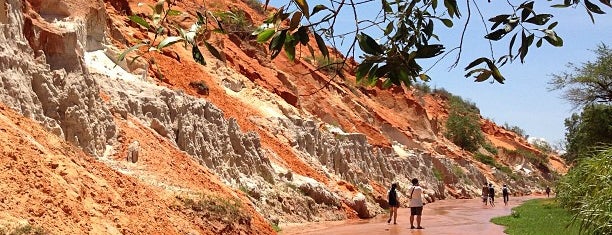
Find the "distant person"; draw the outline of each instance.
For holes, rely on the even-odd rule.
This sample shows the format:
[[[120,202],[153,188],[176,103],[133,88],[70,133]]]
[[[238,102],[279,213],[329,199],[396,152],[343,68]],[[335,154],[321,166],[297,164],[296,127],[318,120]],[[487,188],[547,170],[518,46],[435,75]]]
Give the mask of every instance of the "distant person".
[[[492,207],[495,207],[494,200],[495,194],[495,190],[492,184],[493,183],[489,183],[488,191],[490,192],[488,194],[489,198],[489,202]]]
[[[509,198],[509,189],[508,189],[506,184],[504,184],[502,189],[502,193],[505,206],[509,205],[508,204]]]
[[[482,199],[485,206],[487,205],[487,203],[489,191],[487,184],[485,183],[482,188]]]
[[[551,190],[549,186],[547,186],[545,190],[545,191],[547,195],[547,197],[550,197],[550,194]]]
[[[415,229],[414,222],[415,215],[416,217],[417,226],[416,229],[425,229],[421,225],[421,220],[422,212],[424,204],[423,199],[423,189],[419,185],[418,179],[414,178],[411,180],[412,186],[407,190],[411,193],[409,195],[410,200],[409,207],[411,208],[411,212],[410,221],[411,229]]]
[[[387,222],[388,223],[390,223],[392,218],[394,222],[395,225],[396,223],[397,215],[397,211],[399,206],[399,202],[397,193],[398,183],[392,183],[391,188],[388,193],[388,199],[390,210],[390,216]]]

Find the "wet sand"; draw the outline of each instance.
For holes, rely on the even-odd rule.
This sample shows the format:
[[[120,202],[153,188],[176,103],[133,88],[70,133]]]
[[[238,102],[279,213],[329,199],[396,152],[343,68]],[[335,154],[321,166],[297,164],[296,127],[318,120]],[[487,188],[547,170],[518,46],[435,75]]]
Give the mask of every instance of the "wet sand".
[[[443,200],[428,204],[424,208],[421,226],[425,228],[421,230],[417,229],[410,229],[410,208],[399,208],[398,213],[397,224],[387,224],[388,214],[369,219],[311,223],[290,225],[281,226],[282,230],[279,234],[310,234],[314,235],[319,234],[349,235],[364,234],[368,235],[385,234],[420,234],[424,235],[429,234],[433,235],[446,234],[451,234],[455,235],[462,234],[485,234],[489,235],[498,234],[503,234],[504,227],[491,223],[490,219],[494,217],[509,215],[512,207],[519,205],[526,200],[535,198],[537,197],[518,197],[510,198],[509,205],[505,207],[502,198],[496,198],[496,207],[484,206],[481,199],[463,199]]]

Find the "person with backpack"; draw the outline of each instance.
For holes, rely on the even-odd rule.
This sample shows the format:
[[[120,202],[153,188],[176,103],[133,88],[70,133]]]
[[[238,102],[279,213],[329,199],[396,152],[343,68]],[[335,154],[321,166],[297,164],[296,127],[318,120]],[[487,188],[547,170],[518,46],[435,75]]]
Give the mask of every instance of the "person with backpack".
[[[508,189],[506,184],[504,184],[502,190],[502,194],[505,206],[509,205],[508,204],[509,198],[509,189]]]
[[[399,206],[399,202],[397,193],[398,183],[392,183],[391,188],[388,193],[388,199],[390,212],[390,216],[387,222],[388,224],[389,222],[390,224],[392,217],[395,225],[396,223],[397,215],[397,211]]]
[[[489,183],[489,200],[490,200],[489,202],[492,207],[495,207],[494,200],[495,194],[495,190],[492,184],[493,183]]]

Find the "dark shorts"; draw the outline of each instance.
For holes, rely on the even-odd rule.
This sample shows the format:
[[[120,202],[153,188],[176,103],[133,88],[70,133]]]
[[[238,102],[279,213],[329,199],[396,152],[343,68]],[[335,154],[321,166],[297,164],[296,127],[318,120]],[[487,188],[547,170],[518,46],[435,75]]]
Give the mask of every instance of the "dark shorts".
[[[392,202],[388,204],[390,205],[388,206],[393,207],[399,207],[399,203],[397,202]]]
[[[422,213],[423,207],[422,206],[420,207],[413,207],[409,208],[411,209],[411,215],[422,215]]]

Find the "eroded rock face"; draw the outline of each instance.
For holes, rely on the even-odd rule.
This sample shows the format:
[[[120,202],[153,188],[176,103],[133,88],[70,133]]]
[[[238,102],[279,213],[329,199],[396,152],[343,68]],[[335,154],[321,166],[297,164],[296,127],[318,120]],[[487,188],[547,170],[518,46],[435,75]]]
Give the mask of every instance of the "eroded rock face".
[[[230,184],[237,185],[243,177],[253,177],[258,176],[270,183],[274,182],[273,172],[269,159],[262,153],[259,138],[254,132],[242,133],[239,127],[234,119],[226,120],[222,111],[203,99],[197,99],[193,97],[139,80],[128,81],[120,79],[112,79],[100,76],[100,83],[104,90],[110,97],[112,109],[126,118],[128,114],[136,117],[159,134],[167,138],[176,144],[178,148],[197,158],[201,163],[211,169]]]
[[[70,60],[69,70],[58,65],[54,71],[48,64],[49,58],[42,52],[35,58],[35,52],[24,36],[24,32],[30,30],[32,25],[25,24],[24,20],[32,22],[29,18],[24,18],[21,13],[22,5],[21,1],[8,0],[8,24],[1,24],[0,41],[0,100],[4,103],[26,116],[40,122],[51,132],[82,148],[87,152],[97,156],[101,156],[109,143],[113,141],[115,134],[115,127],[110,113],[102,104],[96,82],[81,67],[82,61],[79,57],[70,55],[59,60]],[[78,45],[76,38],[63,38],[62,44]],[[71,47],[74,52],[76,47]]]

